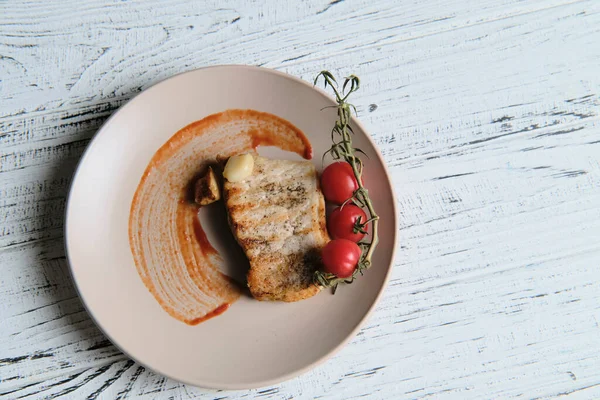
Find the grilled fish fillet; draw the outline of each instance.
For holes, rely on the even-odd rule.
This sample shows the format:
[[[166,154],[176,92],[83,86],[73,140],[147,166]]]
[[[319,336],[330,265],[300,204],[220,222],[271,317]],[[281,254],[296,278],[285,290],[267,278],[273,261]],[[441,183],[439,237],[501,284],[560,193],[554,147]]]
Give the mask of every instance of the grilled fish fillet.
[[[320,265],[320,251],[329,240],[326,228],[324,199],[319,186],[318,175],[312,163],[307,161],[274,160],[256,156],[252,175],[240,182],[224,181],[223,192],[230,223],[233,233],[249,260],[250,266],[247,278],[249,288],[253,296],[259,300],[278,300],[290,302],[304,299],[312,296],[319,292],[320,288],[313,284],[313,273]]]

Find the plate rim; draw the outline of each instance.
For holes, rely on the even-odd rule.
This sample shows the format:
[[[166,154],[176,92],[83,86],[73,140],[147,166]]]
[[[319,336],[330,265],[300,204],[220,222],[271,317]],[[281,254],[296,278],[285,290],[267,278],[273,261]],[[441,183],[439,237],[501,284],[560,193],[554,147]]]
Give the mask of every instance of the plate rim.
[[[82,154],[72,175],[65,206],[63,231],[64,243],[64,249],[70,275],[77,294],[90,318],[103,335],[120,351],[127,357],[147,369],[170,379],[199,388],[223,390],[244,390],[262,388],[284,382],[300,376],[322,364],[341,351],[359,331],[370,317],[387,289],[397,253],[398,227],[397,198],[391,181],[388,167],[378,147],[362,123],[353,115],[350,120],[363,131],[367,140],[375,151],[375,155],[383,167],[386,182],[390,189],[394,219],[392,223],[393,233],[393,248],[391,254],[391,260],[381,286],[374,300],[356,326],[332,349],[325,353],[313,362],[294,371],[250,384],[241,384],[233,383],[225,385],[220,385],[200,380],[194,382],[172,376],[160,368],[152,367],[140,361],[116,343],[114,339],[105,331],[100,322],[94,315],[91,308],[87,303],[75,276],[69,252],[68,228],[69,224],[69,211],[72,205],[73,187],[78,178],[82,166],[85,162],[98,138],[105,132],[107,127],[112,120],[135,100],[155,88],[181,76],[211,69],[246,69],[268,74],[273,74],[302,84],[316,91],[330,101],[334,101],[330,95],[322,89],[296,76],[270,68],[240,64],[225,64],[221,65],[213,65],[197,68],[172,75],[152,85],[133,96],[117,109],[96,131]]]

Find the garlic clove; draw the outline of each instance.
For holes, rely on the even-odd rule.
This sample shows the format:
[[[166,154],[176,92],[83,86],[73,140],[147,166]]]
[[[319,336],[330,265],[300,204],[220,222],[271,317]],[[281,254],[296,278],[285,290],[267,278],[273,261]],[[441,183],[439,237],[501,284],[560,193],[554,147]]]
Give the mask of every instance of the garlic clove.
[[[243,154],[230,157],[227,163],[224,168],[223,175],[228,181],[233,182],[239,182],[243,180],[252,174],[254,166],[254,157],[250,154]]]

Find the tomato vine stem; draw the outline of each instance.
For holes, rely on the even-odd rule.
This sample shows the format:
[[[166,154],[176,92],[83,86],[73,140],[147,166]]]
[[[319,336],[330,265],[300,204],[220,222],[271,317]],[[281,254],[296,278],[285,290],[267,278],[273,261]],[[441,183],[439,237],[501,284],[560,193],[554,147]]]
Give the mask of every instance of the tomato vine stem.
[[[367,243],[363,242],[359,243],[362,251],[357,267],[350,278],[340,278],[333,274],[320,271],[316,271],[314,277],[315,284],[325,287],[333,287],[333,294],[340,283],[352,283],[357,276],[371,267],[373,254],[379,241],[378,232],[379,217],[375,211],[367,190],[362,183],[363,162],[355,153],[366,154],[360,149],[353,147],[352,139],[353,131],[350,125],[352,109],[357,114],[356,107],[346,101],[350,95],[358,90],[361,82],[357,76],[351,75],[345,78],[340,91],[335,77],[328,71],[324,70],[317,75],[314,81],[315,86],[321,77],[326,90],[329,86],[334,94],[337,106],[330,106],[337,108],[337,119],[332,130],[332,146],[323,156],[330,154],[334,160],[343,160],[350,165],[359,188],[354,191],[352,198],[348,200],[368,210],[369,218],[366,223],[371,222],[371,241]]]

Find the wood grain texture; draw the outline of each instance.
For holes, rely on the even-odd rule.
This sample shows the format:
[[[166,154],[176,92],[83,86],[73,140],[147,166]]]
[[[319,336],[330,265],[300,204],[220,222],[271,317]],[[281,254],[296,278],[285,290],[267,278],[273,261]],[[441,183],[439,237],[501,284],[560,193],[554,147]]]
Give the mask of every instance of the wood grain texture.
[[[600,398],[600,243],[600,2],[592,0],[368,2],[364,0],[318,1],[287,6],[280,2],[154,1],[138,2],[78,1],[50,2],[21,0],[0,3],[0,273],[0,393],[7,398],[174,398],[178,399],[405,398]],[[390,285],[377,309],[358,336],[336,356],[307,374],[276,386],[244,392],[218,392],[183,385],[142,368],[113,347],[88,317],[71,282],[64,254],[62,234],[65,198],[74,168],[85,147],[103,121],[136,93],[171,75],[207,65],[232,63],[259,65],[284,71],[309,80],[324,67],[341,75],[355,72],[364,83],[356,98],[359,115],[383,153],[395,184],[400,215],[399,250]]]

